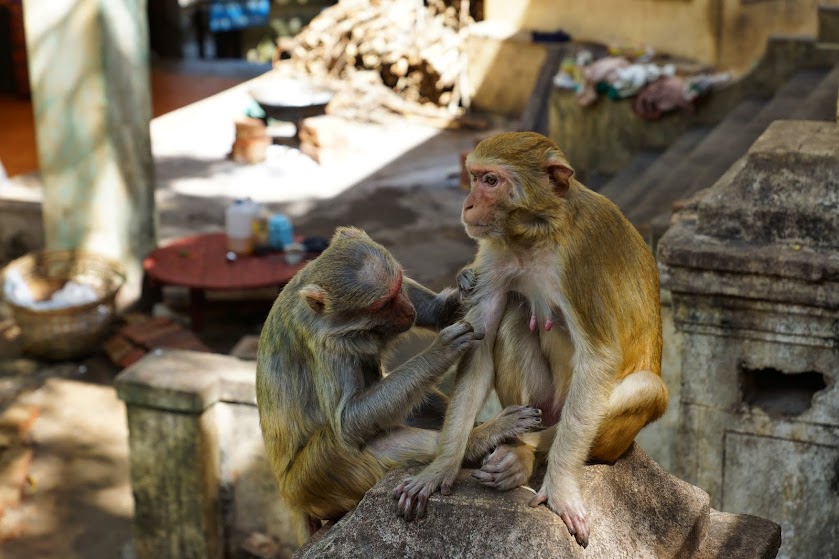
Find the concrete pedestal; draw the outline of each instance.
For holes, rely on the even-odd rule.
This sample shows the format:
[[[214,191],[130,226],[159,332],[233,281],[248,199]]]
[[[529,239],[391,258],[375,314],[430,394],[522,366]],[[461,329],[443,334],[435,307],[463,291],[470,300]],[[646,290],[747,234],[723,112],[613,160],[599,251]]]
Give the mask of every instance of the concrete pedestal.
[[[295,547],[294,532],[267,462],[258,421],[255,394],[255,363],[221,355],[186,351],[157,351],[146,356],[117,377],[116,385],[120,398],[127,402],[132,484],[135,501],[134,544],[139,559],[180,558],[194,557],[209,558],[236,557],[241,544],[254,531],[279,538],[289,556]]]
[[[678,215],[679,220],[659,242],[662,284],[672,291],[676,326],[682,333],[682,386],[676,454],[676,474],[710,492],[712,505],[728,512],[743,512],[766,517],[783,525],[783,543],[779,557],[827,557],[839,550],[839,499],[837,485],[839,470],[839,254],[839,125],[830,122],[776,121],[699,202]]]

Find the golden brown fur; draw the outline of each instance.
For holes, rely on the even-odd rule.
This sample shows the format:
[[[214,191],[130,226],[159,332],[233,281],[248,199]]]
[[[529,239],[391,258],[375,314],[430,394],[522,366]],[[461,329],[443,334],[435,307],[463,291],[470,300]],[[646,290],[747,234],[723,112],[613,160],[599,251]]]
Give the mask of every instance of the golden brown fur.
[[[462,209],[466,232],[478,240],[478,252],[470,268],[476,278],[470,297],[473,305],[466,317],[478,329],[485,328],[486,339],[461,364],[436,459],[417,477],[400,486],[407,495],[423,495],[448,488],[456,474],[465,425],[476,414],[487,392],[494,387],[503,405],[524,404],[540,406],[550,429],[522,435],[526,445],[507,445],[496,450],[476,477],[491,486],[503,489],[525,482],[532,471],[532,460],[526,457],[535,450],[547,457],[548,468],[545,480],[531,505],[545,504],[558,513],[581,545],[587,545],[589,528],[578,481],[585,459],[613,461],[627,450],[642,427],[665,413],[668,392],[660,378],[661,340],[658,275],[654,258],[641,237],[613,203],[579,183],[558,147],[542,135],[527,132],[500,134],[480,143],[466,161],[473,185]]]

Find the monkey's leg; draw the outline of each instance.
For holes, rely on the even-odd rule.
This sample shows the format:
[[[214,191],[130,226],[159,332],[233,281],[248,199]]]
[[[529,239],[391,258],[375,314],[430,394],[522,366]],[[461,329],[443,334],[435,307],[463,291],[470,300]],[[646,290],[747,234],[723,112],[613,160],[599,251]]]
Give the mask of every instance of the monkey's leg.
[[[594,344],[580,345],[576,349],[573,359],[573,372],[568,392],[564,402],[561,419],[557,426],[555,439],[548,452],[546,473],[542,486],[529,504],[534,507],[543,504],[558,514],[579,545],[586,547],[588,543],[589,529],[588,513],[583,500],[579,481],[589,452],[596,437],[600,423],[606,412],[612,387],[610,376],[618,367],[619,352],[603,343],[599,348]]]
[[[494,375],[492,349],[503,310],[506,303],[506,292],[486,293],[486,298],[477,306],[470,309],[466,319],[478,329],[483,327],[485,334],[483,341],[461,360],[458,369],[454,391],[443,428],[437,455],[433,462],[415,477],[407,479],[395,489],[394,496],[399,499],[398,511],[407,521],[424,516],[427,501],[431,494],[439,491],[445,495],[449,494],[465,454],[470,430],[492,386]]]
[[[601,422],[589,455],[592,460],[604,462],[612,462],[618,459],[630,446],[639,432],[644,426],[660,417],[666,411],[668,399],[667,387],[659,376],[649,371],[637,371],[625,377],[617,383],[611,393],[605,415]]]
[[[605,414],[598,427],[597,434],[588,455],[589,459],[598,462],[614,462],[628,449],[642,428],[662,415],[667,410],[668,392],[666,386],[659,376],[647,371],[638,371],[625,377],[616,384],[610,395]],[[548,453],[556,435],[557,426],[553,426],[544,431],[523,434],[520,438],[539,453]]]
[[[440,440],[440,431],[405,426],[378,437],[366,447],[387,469],[413,463],[429,463],[435,458]],[[469,435],[465,455],[465,461],[475,461],[485,456],[501,442],[516,437],[541,423],[540,410],[527,406],[509,406],[488,421],[472,429]]]

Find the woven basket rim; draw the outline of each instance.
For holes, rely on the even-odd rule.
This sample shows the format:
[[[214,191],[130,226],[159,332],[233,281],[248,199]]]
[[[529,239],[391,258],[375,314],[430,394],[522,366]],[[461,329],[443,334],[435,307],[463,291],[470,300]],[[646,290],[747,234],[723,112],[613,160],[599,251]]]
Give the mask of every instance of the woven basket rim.
[[[39,256],[47,255],[58,258],[65,257],[77,258],[81,257],[96,260],[106,265],[114,275],[114,279],[111,283],[110,289],[94,301],[80,305],[76,305],[57,309],[34,309],[27,306],[22,306],[2,296],[2,300],[8,305],[13,308],[15,312],[19,311],[32,316],[38,316],[72,314],[91,309],[103,304],[111,303],[126,281],[126,276],[122,266],[114,260],[98,253],[84,249],[46,249],[28,253],[9,262],[0,272],[0,287],[4,286],[6,274],[11,270],[22,267]],[[2,294],[2,289],[0,289],[0,297]]]

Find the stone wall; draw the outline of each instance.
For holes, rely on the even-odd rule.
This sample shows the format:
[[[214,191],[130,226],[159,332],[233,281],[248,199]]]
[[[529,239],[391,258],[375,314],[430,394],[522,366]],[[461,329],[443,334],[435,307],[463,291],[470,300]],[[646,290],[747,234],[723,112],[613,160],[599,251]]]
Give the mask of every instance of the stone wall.
[[[839,550],[839,499],[836,486],[839,467],[839,198],[839,125],[832,122],[775,121],[742,158],[695,204],[678,214],[678,220],[659,242],[662,284],[672,292],[675,323],[682,336],[682,381],[676,452],[676,474],[710,492],[713,505],[727,511],[757,514],[781,523],[784,541],[779,557],[824,557],[826,550]]]
[[[693,59],[739,73],[747,71],[763,54],[768,37],[776,34],[797,35],[815,38],[818,32],[818,6],[823,5],[839,5],[835,0],[775,0],[763,2],[743,2],[739,0],[591,0],[584,2],[569,0],[533,0],[514,2],[507,0],[485,0],[485,20],[505,23],[516,29],[551,31],[562,29],[579,39],[636,47],[650,46],[659,51]]]

